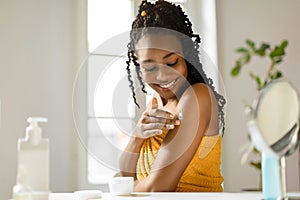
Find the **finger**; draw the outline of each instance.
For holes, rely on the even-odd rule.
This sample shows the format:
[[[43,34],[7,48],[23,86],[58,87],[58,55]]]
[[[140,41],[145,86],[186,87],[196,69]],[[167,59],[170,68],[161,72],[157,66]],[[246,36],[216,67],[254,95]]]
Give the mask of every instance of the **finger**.
[[[174,117],[175,116],[171,113],[165,110],[159,109],[151,109],[149,113],[149,116],[154,117],[158,117],[162,118],[173,119]]]
[[[160,129],[154,129],[145,131],[144,130],[143,137],[148,138],[152,136],[159,135],[163,133],[164,132]]]
[[[149,123],[147,124],[142,124],[142,129],[146,131],[148,130],[161,129],[174,129],[175,127],[175,125],[173,124],[157,123]]]
[[[159,117],[149,116],[145,116],[142,121],[144,123],[159,123],[172,124],[179,125],[177,121],[180,121],[178,120],[172,119]]]

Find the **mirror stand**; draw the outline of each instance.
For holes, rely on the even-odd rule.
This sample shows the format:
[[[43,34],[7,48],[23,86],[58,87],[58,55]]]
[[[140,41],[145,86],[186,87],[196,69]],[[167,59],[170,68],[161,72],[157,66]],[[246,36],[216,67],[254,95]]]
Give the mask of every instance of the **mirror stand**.
[[[280,173],[281,183],[282,199],[288,199],[286,191],[286,163],[285,156],[282,156],[279,161],[280,167]]]

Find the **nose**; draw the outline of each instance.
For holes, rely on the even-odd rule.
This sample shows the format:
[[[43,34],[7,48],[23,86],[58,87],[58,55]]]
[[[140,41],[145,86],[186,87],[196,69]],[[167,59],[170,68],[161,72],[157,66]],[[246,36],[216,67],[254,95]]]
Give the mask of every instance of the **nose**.
[[[167,78],[170,73],[171,69],[170,71],[169,67],[165,66],[160,66],[158,71],[157,72],[156,76],[156,80],[161,82],[168,81],[168,80]]]

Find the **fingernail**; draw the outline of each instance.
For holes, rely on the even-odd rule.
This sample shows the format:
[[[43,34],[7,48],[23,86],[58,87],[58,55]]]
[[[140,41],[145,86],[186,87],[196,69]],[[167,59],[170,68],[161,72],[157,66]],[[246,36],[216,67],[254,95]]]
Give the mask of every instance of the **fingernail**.
[[[174,128],[174,125],[172,124],[167,124],[167,128],[172,129]]]
[[[180,125],[180,120],[175,120],[174,124],[175,122],[175,125]]]

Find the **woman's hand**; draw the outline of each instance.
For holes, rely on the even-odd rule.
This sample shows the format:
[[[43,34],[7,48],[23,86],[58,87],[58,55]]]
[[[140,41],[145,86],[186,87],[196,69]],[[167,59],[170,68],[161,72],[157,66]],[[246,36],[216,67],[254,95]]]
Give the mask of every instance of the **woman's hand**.
[[[135,129],[134,134],[135,137],[141,138],[145,139],[155,135],[159,135],[162,134],[164,129],[167,130],[174,129],[175,125],[179,125],[180,121],[179,120],[175,118],[175,115],[165,110],[159,106],[156,98],[154,97],[152,100],[152,106],[143,113]]]

